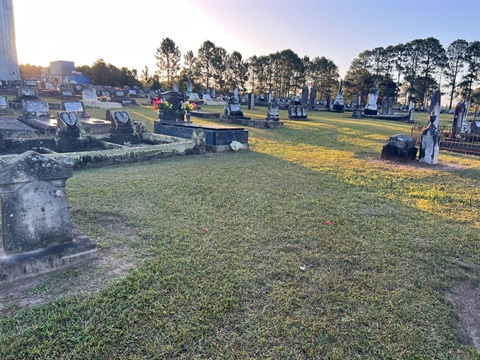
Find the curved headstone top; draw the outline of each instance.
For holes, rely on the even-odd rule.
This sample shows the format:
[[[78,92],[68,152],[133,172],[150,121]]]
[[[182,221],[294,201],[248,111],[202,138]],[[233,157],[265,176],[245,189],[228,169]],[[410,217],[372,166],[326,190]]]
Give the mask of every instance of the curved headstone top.
[[[119,122],[123,124],[127,124],[130,120],[130,116],[129,116],[128,112],[124,111],[115,111],[114,114],[114,119]]]
[[[67,111],[63,112],[60,112],[59,114],[59,118],[66,124],[70,126],[74,126],[77,124],[78,120],[78,116],[76,112],[71,112],[73,111],[68,112]]]

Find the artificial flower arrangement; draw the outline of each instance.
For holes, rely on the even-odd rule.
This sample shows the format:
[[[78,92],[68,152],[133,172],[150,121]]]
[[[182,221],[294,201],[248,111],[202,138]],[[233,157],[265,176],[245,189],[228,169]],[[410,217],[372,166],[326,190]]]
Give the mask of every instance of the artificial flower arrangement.
[[[107,102],[111,100],[112,99],[108,96],[100,96],[99,99],[99,101],[103,102]]]
[[[159,99],[159,100],[156,104],[159,111],[166,111],[172,109],[173,105],[166,100]]]
[[[182,108],[188,112],[186,113],[188,113],[196,109],[197,108],[197,104],[196,104],[192,102],[188,102],[188,101],[184,103]]]

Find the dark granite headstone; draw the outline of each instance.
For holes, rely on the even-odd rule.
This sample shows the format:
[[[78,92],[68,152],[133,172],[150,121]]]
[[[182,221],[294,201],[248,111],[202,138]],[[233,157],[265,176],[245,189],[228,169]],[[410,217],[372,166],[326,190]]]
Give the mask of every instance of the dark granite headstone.
[[[167,101],[172,105],[171,109],[165,110],[164,112],[162,121],[169,122],[176,122],[184,120],[184,110],[182,107],[184,101],[184,97],[181,93],[173,91],[162,92],[159,96],[162,100]]]
[[[302,91],[301,98],[301,104],[304,105],[308,105],[308,91],[309,93],[308,87],[305,86]]]
[[[388,98],[386,97],[384,97],[382,101],[382,107],[381,114],[383,115],[387,115],[388,113]]]
[[[381,159],[394,161],[405,162],[414,161],[418,150],[415,146],[416,140],[415,138],[404,135],[393,135],[389,140],[387,144],[383,146],[381,154]]]
[[[310,94],[309,106],[312,107],[314,106],[316,98],[317,91],[316,87],[312,87]]]

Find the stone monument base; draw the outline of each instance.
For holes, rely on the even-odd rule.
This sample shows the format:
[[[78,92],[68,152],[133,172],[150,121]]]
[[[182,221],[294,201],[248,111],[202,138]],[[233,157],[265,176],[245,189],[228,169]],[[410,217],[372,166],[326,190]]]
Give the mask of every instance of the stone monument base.
[[[13,255],[9,256],[0,256],[0,283],[12,281],[52,271],[72,265],[89,259],[93,259],[97,258],[97,249],[95,244],[88,238],[81,233],[78,232],[73,234],[73,241],[41,249]]]
[[[192,116],[194,116],[200,118],[211,118],[215,119],[216,118],[220,118],[220,113],[216,112],[200,111],[191,111]]]
[[[154,131],[156,134],[160,134],[190,139],[194,131],[203,131],[205,135],[205,143],[207,151],[215,152],[230,151],[230,144],[234,141],[240,142],[243,146],[244,149],[248,149],[248,132],[244,128],[236,127],[226,127],[207,125],[200,125],[189,123],[177,122],[171,123],[156,121],[154,124]]]
[[[279,121],[267,120],[252,120],[249,118],[240,118],[234,119],[236,118],[222,116],[221,121],[222,122],[238,125],[248,126],[265,129],[268,128],[279,128],[284,127],[284,123]]]

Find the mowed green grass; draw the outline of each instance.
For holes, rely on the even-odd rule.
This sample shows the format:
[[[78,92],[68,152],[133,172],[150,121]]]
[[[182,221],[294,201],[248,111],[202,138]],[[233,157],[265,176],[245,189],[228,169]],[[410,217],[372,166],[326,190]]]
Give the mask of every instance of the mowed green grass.
[[[100,255],[117,251],[117,258],[135,264],[123,277],[112,280],[99,293],[82,292],[27,309],[14,308],[0,320],[0,359],[40,358],[113,359],[121,358],[184,359],[400,359],[478,359],[480,353],[458,340],[457,319],[446,295],[457,282],[467,279],[478,284],[480,251],[480,158],[441,152],[439,166],[400,165],[379,160],[380,150],[390,135],[410,132],[410,125],[395,122],[351,119],[351,114],[309,113],[310,122],[285,121],[284,129],[261,130],[248,127],[250,151],[163,159],[153,162],[78,171],[66,184],[74,223],[98,244]],[[128,108],[133,119],[145,121],[151,130],[156,113],[149,107]],[[248,117],[265,118],[266,109],[243,110]],[[195,123],[216,124],[220,123],[192,118]],[[94,109],[90,114],[103,118],[104,112]],[[417,115],[418,122],[426,123],[426,116]]]

